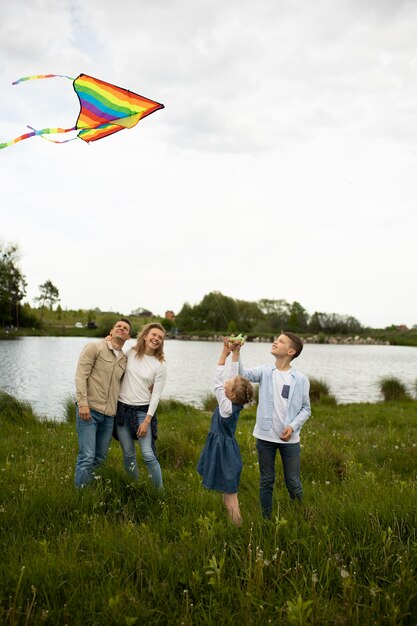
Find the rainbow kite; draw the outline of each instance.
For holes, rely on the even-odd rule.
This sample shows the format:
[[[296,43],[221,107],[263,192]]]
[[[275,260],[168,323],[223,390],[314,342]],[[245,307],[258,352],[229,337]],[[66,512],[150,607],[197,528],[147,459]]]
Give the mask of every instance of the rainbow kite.
[[[46,128],[38,131],[28,125],[31,132],[22,135],[6,143],[0,143],[0,149],[5,148],[22,140],[38,135],[55,143],[66,143],[78,138],[82,139],[87,143],[101,139],[126,128],[132,128],[144,117],[165,106],[130,91],[81,73],[75,80],[68,76],[49,74],[22,78],[12,83],[14,85],[27,80],[60,77],[66,78],[73,81],[73,86],[80,102],[80,110],[77,121],[74,127],[66,129],[58,128]],[[56,141],[45,137],[45,135],[66,133],[79,130],[77,137],[62,141]]]

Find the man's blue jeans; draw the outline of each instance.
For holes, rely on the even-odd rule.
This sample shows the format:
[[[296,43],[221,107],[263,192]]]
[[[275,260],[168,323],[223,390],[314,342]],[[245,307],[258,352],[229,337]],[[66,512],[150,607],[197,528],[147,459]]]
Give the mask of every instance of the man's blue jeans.
[[[90,410],[91,420],[83,420],[79,417],[78,406],[76,408],[76,427],[78,438],[79,451],[75,471],[75,485],[82,488],[92,480],[93,470],[105,461],[112,436],[114,421],[114,417],[110,417],[94,410]]]
[[[300,443],[289,444],[283,443],[273,442],[257,439],[258,458],[260,471],[260,501],[262,509],[262,513],[264,517],[271,517],[272,509],[273,490],[275,482],[275,460],[277,451],[279,450],[283,468],[285,484],[291,499],[302,501],[303,493],[300,477]]]
[[[116,432],[122,448],[124,467],[126,471],[134,480],[138,480],[139,476],[136,455],[135,440],[132,436],[132,431],[128,419],[124,419],[122,425],[118,423],[118,420],[116,416]],[[151,425],[149,425],[145,436],[138,439],[144,461],[147,467],[149,475],[155,487],[159,489],[163,489],[163,482],[161,468],[152,446],[152,432]],[[146,416],[146,412],[142,411],[135,411],[135,421],[138,427],[143,422]],[[120,408],[118,406],[118,416]]]

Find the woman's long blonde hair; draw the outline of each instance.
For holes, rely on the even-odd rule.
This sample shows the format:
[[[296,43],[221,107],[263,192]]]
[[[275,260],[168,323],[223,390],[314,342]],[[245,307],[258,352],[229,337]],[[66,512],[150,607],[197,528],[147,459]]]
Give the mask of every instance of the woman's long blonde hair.
[[[145,325],[139,332],[137,337],[137,341],[133,349],[137,352],[136,357],[140,358],[144,355],[146,348],[145,342],[148,334],[154,328],[161,330],[165,334],[166,332],[163,326],[159,323],[156,322],[152,323],[152,322]],[[160,361],[165,361],[165,358],[163,350],[164,346],[164,338],[161,344],[155,352],[154,356]]]

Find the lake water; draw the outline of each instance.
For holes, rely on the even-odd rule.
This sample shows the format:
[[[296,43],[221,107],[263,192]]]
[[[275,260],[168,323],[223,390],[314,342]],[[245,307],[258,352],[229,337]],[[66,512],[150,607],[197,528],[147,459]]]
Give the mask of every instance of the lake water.
[[[75,394],[74,376],[78,358],[83,347],[91,339],[67,337],[30,337],[13,340],[0,341],[0,389],[30,403],[37,414],[53,419],[62,420],[64,416],[64,403],[66,398]],[[377,401],[381,399],[378,387],[378,380],[384,376],[394,376],[402,380],[411,393],[417,378],[417,348],[411,347],[352,345],[328,345],[306,344],[300,357],[294,362],[297,368],[307,375],[325,380],[340,403]],[[199,406],[205,395],[212,392],[212,384],[216,362],[221,350],[221,344],[217,342],[206,342],[167,340],[164,344],[168,367],[168,378],[163,397],[172,398]],[[242,359],[245,366],[249,367],[273,361],[270,351],[270,343],[247,343],[242,350]],[[127,348],[134,344],[133,340],[125,344]]]

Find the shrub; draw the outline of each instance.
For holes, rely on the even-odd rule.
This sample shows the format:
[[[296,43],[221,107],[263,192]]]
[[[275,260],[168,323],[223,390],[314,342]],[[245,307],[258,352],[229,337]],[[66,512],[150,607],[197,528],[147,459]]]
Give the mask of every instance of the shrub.
[[[67,423],[74,424],[76,423],[76,409],[75,404],[74,397],[70,395],[68,395],[65,400],[64,404],[65,412],[65,420]]]
[[[210,412],[213,412],[217,406],[217,400],[214,394],[213,393],[209,393],[204,396],[202,400],[202,404],[203,410]]]
[[[17,400],[17,399],[5,392],[0,391],[0,422],[6,424],[4,423],[16,424],[20,425],[36,421],[36,417],[29,403]]]
[[[322,402],[330,405],[332,404],[336,404],[336,400],[334,396],[330,393],[330,389],[328,384],[324,380],[315,378],[314,377],[309,379],[310,383],[310,399],[312,403],[318,402]]]
[[[396,400],[405,400],[410,398],[405,386],[398,378],[392,376],[388,376],[383,378],[379,380],[379,387],[385,401]]]

